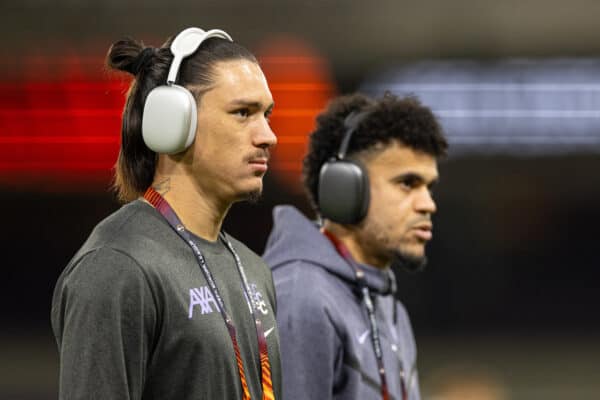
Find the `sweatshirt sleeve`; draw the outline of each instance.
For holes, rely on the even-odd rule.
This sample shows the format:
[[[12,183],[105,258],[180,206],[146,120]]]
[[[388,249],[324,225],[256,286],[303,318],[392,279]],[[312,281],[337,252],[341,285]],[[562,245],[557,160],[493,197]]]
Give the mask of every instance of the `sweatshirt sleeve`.
[[[149,356],[154,338],[156,315],[155,303],[145,276],[137,263],[124,253],[111,249],[103,248],[87,254],[76,264],[68,268],[59,279],[54,293],[52,309],[52,323],[60,354],[60,399],[74,400],[79,399],[128,400],[141,399]]]
[[[288,274],[285,267],[274,272],[278,305],[277,323],[279,329],[283,377],[282,381],[283,391],[283,398],[287,400],[301,400],[312,399],[327,400],[332,398],[334,389],[336,364],[340,362],[341,342],[327,310],[319,300],[320,296],[317,290],[311,290],[315,286],[307,282],[301,282],[297,280],[294,274]]]

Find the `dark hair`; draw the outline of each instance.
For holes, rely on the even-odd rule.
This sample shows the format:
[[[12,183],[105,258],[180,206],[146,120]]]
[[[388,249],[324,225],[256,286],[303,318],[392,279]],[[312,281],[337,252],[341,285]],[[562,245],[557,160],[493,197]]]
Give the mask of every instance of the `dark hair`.
[[[120,201],[125,202],[133,200],[142,194],[151,184],[154,178],[157,159],[157,154],[146,146],[143,140],[141,129],[143,108],[145,100],[150,91],[156,87],[165,84],[173,56],[169,48],[172,38],[159,48],[145,47],[142,43],[129,38],[125,38],[114,43],[108,51],[106,62],[108,68],[127,72],[135,77],[127,93],[127,98],[122,117],[121,146],[116,166],[113,187]],[[199,104],[202,93],[214,80],[214,65],[219,62],[240,59],[244,59],[257,63],[255,56],[241,45],[219,38],[210,38],[203,42],[196,52],[183,60],[176,83],[189,89]]]
[[[331,101],[325,111],[316,117],[316,128],[310,136],[308,152],[303,161],[303,179],[305,188],[314,207],[318,212],[318,185],[321,166],[337,154],[346,131],[344,124],[347,117],[354,112],[358,113],[367,112],[354,131],[347,152],[347,158],[355,158],[371,150],[376,150],[382,145],[386,145],[393,141],[397,141],[410,148],[439,158],[445,156],[448,145],[441,127],[430,109],[422,104],[416,97],[400,98],[387,92],[381,99],[375,99],[359,93],[350,95],[341,96]]]

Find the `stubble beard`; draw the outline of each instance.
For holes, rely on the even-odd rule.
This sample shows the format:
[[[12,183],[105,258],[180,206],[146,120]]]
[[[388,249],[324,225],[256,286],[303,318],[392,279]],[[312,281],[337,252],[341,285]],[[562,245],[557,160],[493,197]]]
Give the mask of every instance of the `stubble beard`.
[[[260,199],[262,195],[263,191],[263,187],[262,176],[261,179],[261,184],[252,189],[247,190],[238,192],[234,201],[235,202],[248,202],[252,204],[256,204]]]
[[[391,269],[403,269],[409,272],[414,273],[421,271],[426,267],[428,259],[427,259],[426,255],[418,256],[397,250],[394,253],[391,264]]]
[[[237,199],[238,202],[245,201],[246,201],[252,204],[256,204],[260,199],[262,195],[263,190],[262,185],[261,186],[255,189],[240,193]]]
[[[260,199],[262,195],[262,189],[258,189],[247,193],[244,199],[246,201],[252,204],[256,204]]]
[[[416,255],[403,249],[402,243],[393,243],[389,236],[386,235],[386,230],[375,223],[365,227],[366,236],[373,247],[380,249],[380,257],[389,259],[391,269],[403,269],[409,272],[413,273],[424,270],[428,260],[423,250],[423,255]]]

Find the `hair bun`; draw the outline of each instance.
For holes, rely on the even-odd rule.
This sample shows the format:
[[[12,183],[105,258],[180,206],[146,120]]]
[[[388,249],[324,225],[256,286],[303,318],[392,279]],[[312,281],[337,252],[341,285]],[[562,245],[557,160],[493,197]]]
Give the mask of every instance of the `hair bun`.
[[[138,75],[142,71],[145,69],[149,61],[151,61],[155,53],[155,49],[151,47],[146,47],[140,52],[138,56],[132,64],[130,72],[134,75]]]
[[[144,50],[143,44],[131,38],[124,38],[112,44],[108,52],[106,60],[106,64],[109,68],[126,72],[135,76],[143,65],[140,61],[146,62],[148,57],[141,57]]]

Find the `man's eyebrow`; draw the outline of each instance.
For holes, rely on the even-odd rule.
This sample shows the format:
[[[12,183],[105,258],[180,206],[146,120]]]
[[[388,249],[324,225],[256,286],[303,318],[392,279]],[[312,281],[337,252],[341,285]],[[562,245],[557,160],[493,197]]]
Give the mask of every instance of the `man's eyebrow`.
[[[402,173],[393,177],[394,180],[400,181],[409,180],[415,180],[424,181],[424,180],[423,176],[417,173],[413,172],[405,172],[407,173]]]
[[[243,99],[235,99],[228,103],[232,106],[243,106],[251,108],[256,108],[261,109],[264,107],[262,102]],[[267,110],[271,110],[274,106],[273,102],[266,106]]]
[[[414,172],[408,172],[401,174],[394,177],[393,180],[397,182],[409,181],[418,182],[423,182],[423,183],[427,182],[427,181],[424,176],[418,173]],[[435,185],[439,183],[439,177],[435,177],[435,178],[428,182],[426,185],[431,186]]]

